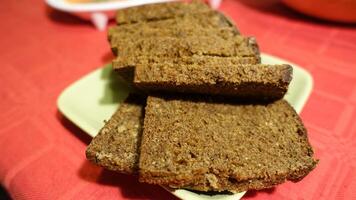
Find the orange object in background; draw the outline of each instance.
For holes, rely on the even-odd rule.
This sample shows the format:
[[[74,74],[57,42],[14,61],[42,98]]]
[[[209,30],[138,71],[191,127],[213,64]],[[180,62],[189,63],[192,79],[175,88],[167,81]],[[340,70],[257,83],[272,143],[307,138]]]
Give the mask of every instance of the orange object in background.
[[[309,0],[305,1],[295,0],[282,0],[286,5],[300,12],[305,14],[323,19],[341,22],[356,23],[356,0]]]

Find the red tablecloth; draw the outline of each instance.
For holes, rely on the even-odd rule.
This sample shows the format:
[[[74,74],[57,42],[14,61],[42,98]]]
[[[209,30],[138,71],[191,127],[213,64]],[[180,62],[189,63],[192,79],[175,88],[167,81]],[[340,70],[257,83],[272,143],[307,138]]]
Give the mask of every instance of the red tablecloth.
[[[85,74],[101,66],[112,58],[106,38],[106,33],[95,30],[90,23],[68,15],[47,8],[42,0],[19,1],[2,1],[0,8],[0,64],[0,181],[14,199],[170,199],[175,198],[159,187],[138,183],[134,177],[113,173],[94,166],[85,160],[85,147],[91,139],[59,113],[56,106],[56,99],[63,89]],[[312,73],[315,83],[313,92],[301,115],[308,129],[310,140],[320,161],[316,169],[300,182],[283,184],[274,189],[247,193],[245,199],[356,199],[356,65],[356,27],[319,21],[304,17],[280,5],[264,8],[257,8],[231,0],[224,0],[221,10],[232,17],[243,34],[256,36],[262,51],[287,59],[304,67]]]

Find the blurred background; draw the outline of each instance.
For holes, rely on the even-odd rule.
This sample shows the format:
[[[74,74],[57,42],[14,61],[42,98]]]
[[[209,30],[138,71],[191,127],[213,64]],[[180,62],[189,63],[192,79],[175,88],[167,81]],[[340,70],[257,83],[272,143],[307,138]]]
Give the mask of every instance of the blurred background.
[[[142,185],[125,176],[117,175],[95,167],[87,163],[84,156],[85,147],[91,141],[88,136],[59,113],[56,106],[57,96],[70,84],[86,74],[110,62],[113,57],[106,36],[107,27],[115,24],[113,17],[116,10],[133,5],[131,0],[111,1],[112,5],[104,6],[105,2],[81,2],[86,0],[46,0],[36,0],[20,1],[3,1],[0,10],[1,27],[0,32],[0,59],[2,66],[0,73],[1,95],[0,112],[0,156],[0,180],[3,187],[0,191],[0,199],[9,199],[9,194],[15,199],[35,199],[58,198],[65,194],[72,199],[89,197],[105,199],[111,194],[130,199],[172,199],[171,195],[159,187]],[[288,60],[301,66],[310,72],[314,79],[314,88],[312,94],[301,115],[309,132],[310,141],[316,148],[316,156],[321,160],[316,170],[301,183],[286,183],[273,190],[258,192],[251,191],[246,194],[245,199],[355,199],[356,184],[355,179],[356,126],[354,122],[356,118],[356,25],[356,0],[310,0],[306,1],[290,0],[224,0],[206,2],[232,18],[242,33],[256,37],[262,51]],[[139,4],[146,2],[134,1]]]

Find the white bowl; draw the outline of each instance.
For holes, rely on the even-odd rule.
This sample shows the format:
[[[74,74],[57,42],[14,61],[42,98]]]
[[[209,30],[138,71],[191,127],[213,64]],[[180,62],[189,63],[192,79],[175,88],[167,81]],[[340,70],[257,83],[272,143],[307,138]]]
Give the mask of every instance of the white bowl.
[[[58,10],[76,15],[82,18],[87,20],[91,20],[95,26],[99,30],[105,30],[108,20],[109,19],[115,16],[115,11],[120,9],[146,4],[174,1],[175,0],[129,0],[107,1],[103,2],[83,3],[72,3],[67,0],[45,0],[46,3],[51,7]]]

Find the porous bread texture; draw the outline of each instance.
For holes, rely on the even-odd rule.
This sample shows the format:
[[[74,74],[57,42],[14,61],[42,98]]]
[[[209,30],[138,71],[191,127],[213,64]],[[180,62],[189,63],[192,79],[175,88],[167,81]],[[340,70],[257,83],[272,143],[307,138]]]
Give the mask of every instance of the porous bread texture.
[[[307,132],[295,110],[284,100],[279,100],[265,105],[222,101],[209,97],[159,97],[149,96],[145,112],[144,128],[139,165],[140,169],[140,181],[155,184],[167,185],[173,188],[184,188],[188,187],[203,191],[228,191],[239,192],[254,189],[268,188],[287,180],[298,181],[307,175],[315,166],[317,162],[313,157],[313,151],[307,139]]]
[[[214,57],[209,59],[196,60],[190,63],[175,63],[170,61],[164,62],[159,62],[151,64],[136,65],[134,80],[134,84],[139,88],[152,91],[160,91],[207,94],[233,96],[246,99],[274,100],[282,98],[288,90],[288,86],[292,78],[292,67],[289,65],[265,65],[267,64],[246,65],[240,64],[240,59],[218,59]]]
[[[93,138],[86,150],[86,155],[87,159],[96,164],[105,168],[115,171],[128,174],[137,173],[138,168],[139,148],[141,141],[143,120],[144,116],[144,109],[146,98],[140,95],[135,94],[131,94],[120,106],[110,119],[100,131],[98,135]]]

